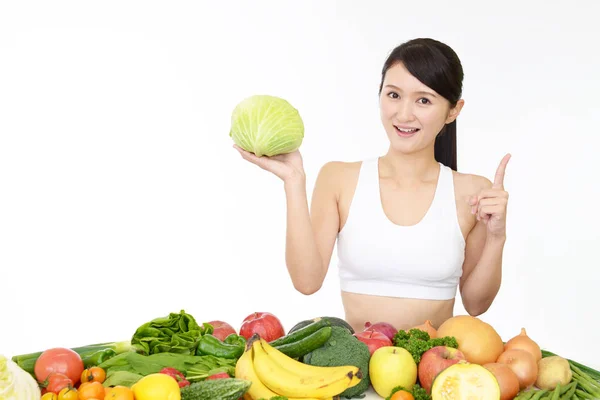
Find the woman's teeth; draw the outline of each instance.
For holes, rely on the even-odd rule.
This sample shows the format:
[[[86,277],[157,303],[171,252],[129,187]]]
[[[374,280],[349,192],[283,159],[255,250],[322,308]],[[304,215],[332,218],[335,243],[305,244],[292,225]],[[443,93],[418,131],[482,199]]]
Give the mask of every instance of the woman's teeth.
[[[401,134],[407,134],[407,135],[415,133],[420,129],[418,128],[400,128],[396,126],[395,125],[396,130]]]

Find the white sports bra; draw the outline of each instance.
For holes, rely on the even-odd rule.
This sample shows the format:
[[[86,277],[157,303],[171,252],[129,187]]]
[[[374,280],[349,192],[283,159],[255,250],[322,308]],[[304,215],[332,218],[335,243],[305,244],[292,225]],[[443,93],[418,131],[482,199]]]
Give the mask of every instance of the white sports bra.
[[[438,300],[453,299],[456,295],[464,259],[465,241],[458,222],[452,170],[440,162],[440,171],[433,202],[421,222],[411,226],[399,226],[389,220],[383,210],[380,192],[378,158],[362,161],[357,184],[347,220],[337,239],[337,249],[340,284],[342,291],[373,295]]]

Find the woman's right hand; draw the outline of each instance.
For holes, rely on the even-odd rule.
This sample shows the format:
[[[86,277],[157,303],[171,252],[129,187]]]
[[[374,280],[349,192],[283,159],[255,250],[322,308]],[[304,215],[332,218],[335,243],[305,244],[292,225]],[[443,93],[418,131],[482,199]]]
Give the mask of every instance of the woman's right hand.
[[[244,159],[258,166],[259,167],[276,175],[286,183],[299,179],[301,180],[305,179],[305,171],[304,173],[302,158],[299,150],[290,153],[273,156],[272,157],[264,156],[259,157],[252,153],[247,151],[236,145],[232,146],[239,152]]]

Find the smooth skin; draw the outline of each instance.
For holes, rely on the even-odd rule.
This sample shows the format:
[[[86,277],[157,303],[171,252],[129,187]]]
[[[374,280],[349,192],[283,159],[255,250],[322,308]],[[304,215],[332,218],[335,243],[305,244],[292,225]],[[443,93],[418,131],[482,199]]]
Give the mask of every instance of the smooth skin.
[[[387,218],[394,224],[405,226],[415,225],[425,216],[433,200],[440,168],[434,156],[434,145],[436,136],[444,126],[457,118],[464,104],[462,98],[454,107],[445,99],[411,75],[401,63],[388,69],[380,97],[381,119],[390,143],[387,153],[379,158],[379,172],[381,205]],[[301,293],[311,295],[320,289],[328,270],[337,236],[346,223],[357,183],[361,162],[328,162],[321,169],[316,181],[309,210],[306,189],[306,178],[300,151],[272,157],[258,157],[234,145],[244,159],[274,174],[284,182],[287,206],[286,264],[294,286]],[[500,163],[493,182],[482,176],[453,172],[456,206],[460,228],[466,243],[463,272],[459,288],[464,307],[470,315],[477,316],[487,311],[498,293],[501,284],[502,254],[506,239],[506,217],[508,194],[504,188],[504,175],[511,154],[507,154]],[[347,321],[357,330],[363,330],[365,321],[390,323],[398,329],[406,329],[430,320],[436,328],[453,315],[455,300],[424,300],[399,297],[373,296],[341,291]],[[400,137],[395,126],[420,128],[412,137]]]

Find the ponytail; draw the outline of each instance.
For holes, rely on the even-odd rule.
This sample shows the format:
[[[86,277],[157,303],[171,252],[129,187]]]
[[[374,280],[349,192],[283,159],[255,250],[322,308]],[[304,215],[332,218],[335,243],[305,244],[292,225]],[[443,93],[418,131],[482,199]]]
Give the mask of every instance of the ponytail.
[[[434,147],[434,153],[436,161],[440,162],[455,171],[457,171],[457,143],[456,120],[451,123],[446,125],[440,134],[436,137]]]

